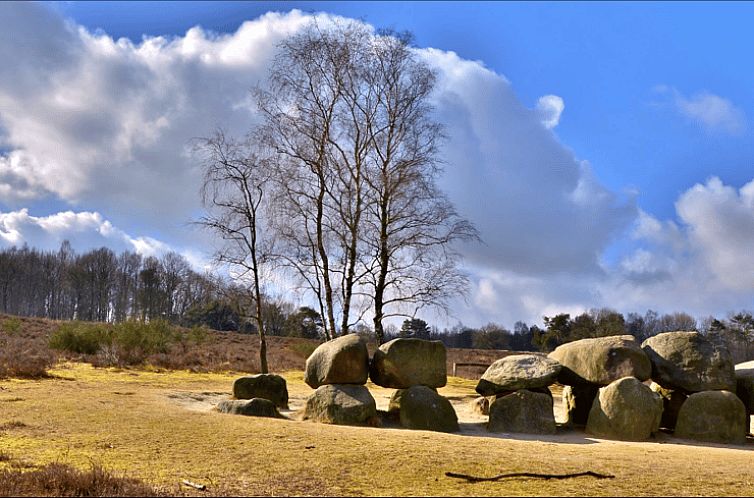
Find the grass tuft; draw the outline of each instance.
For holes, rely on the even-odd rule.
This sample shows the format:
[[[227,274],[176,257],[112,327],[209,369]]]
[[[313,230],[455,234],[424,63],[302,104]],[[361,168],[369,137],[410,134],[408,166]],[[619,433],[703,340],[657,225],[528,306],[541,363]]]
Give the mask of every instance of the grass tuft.
[[[8,469],[0,470],[0,496],[4,497],[13,496],[49,496],[82,497],[113,496],[158,496],[157,492],[150,486],[138,479],[114,475],[96,464],[92,464],[90,469],[82,471],[67,465],[58,463],[51,463],[41,468],[29,471],[23,471],[16,469]]]

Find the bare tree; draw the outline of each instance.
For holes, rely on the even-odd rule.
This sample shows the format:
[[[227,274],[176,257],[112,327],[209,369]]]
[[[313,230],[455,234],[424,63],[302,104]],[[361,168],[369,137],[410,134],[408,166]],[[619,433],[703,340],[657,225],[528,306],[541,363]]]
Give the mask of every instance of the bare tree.
[[[366,83],[369,31],[360,23],[345,21],[324,28],[314,22],[306,29],[281,43],[270,74],[268,91],[257,91],[259,107],[265,119],[264,135],[277,156],[277,227],[288,248],[284,255],[287,264],[314,295],[323,317],[326,337],[331,338],[337,334],[336,316],[340,313],[340,330],[344,335],[352,324],[352,297],[364,272],[356,266],[361,257],[362,215],[368,202],[365,185],[366,162],[371,141],[366,129],[364,115],[373,91]]]
[[[315,21],[300,33],[282,42],[271,71],[267,91],[257,90],[258,105],[265,120],[263,136],[276,155],[276,223],[287,248],[283,257],[318,301],[327,339],[337,335],[336,315],[340,317],[340,331],[345,335],[373,304],[375,331],[381,341],[384,336],[382,320],[393,315],[413,316],[422,306],[445,306],[448,298],[465,291],[468,280],[458,269],[458,255],[453,249],[454,241],[477,237],[474,227],[460,217],[435,182],[440,171],[437,145],[442,137],[442,127],[433,120],[429,98],[435,83],[435,74],[417,58],[409,45],[409,37],[392,33],[375,34],[362,23],[339,20],[322,27]]]
[[[455,241],[479,238],[475,228],[458,214],[450,201],[438,187],[436,181],[441,169],[438,154],[439,142],[443,137],[441,124],[433,120],[433,109],[428,102],[436,80],[434,72],[416,56],[409,44],[410,36],[405,34],[385,33],[374,37],[368,84],[375,89],[377,108],[365,118],[372,146],[367,183],[376,202],[370,204],[367,220],[370,226],[365,239],[371,246],[374,260],[366,266],[370,268],[369,281],[374,293],[374,329],[379,342],[384,340],[383,319],[390,316],[414,316],[419,309],[429,305],[446,309],[448,298],[465,293],[468,286],[467,278],[458,268],[459,255],[453,248]]]
[[[271,168],[257,141],[250,138],[242,143],[226,136],[223,131],[218,130],[214,135],[201,141],[197,147],[204,153],[204,179],[201,191],[203,201],[207,213],[198,223],[220,235],[225,243],[215,254],[216,261],[229,267],[237,282],[249,282],[247,286],[255,306],[248,315],[256,321],[260,347],[260,368],[262,373],[268,373],[266,336],[263,310],[262,277],[263,266],[268,263],[271,256],[271,238],[263,236],[262,213],[266,186]]]

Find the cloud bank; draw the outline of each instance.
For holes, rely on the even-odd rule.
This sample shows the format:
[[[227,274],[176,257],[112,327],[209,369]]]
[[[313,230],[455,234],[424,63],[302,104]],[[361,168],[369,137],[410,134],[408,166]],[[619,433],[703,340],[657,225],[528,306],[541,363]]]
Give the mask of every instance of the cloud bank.
[[[264,81],[277,42],[304,26],[312,17],[299,11],[267,14],[240,26],[235,33],[215,34],[196,27],[177,37],[146,37],[138,43],[86,30],[37,3],[0,4],[0,15],[6,22],[0,36],[0,86],[0,200],[5,210],[0,216],[0,243],[55,248],[64,237],[86,246],[101,244],[144,251],[176,246],[196,257],[211,250],[207,236],[190,232],[184,223],[199,213],[199,170],[191,154],[191,141],[222,125],[231,134],[244,134],[257,120],[248,89]],[[518,318],[537,323],[542,315],[608,305],[624,310],[652,308],[698,312],[751,298],[754,285],[748,272],[754,265],[747,252],[752,236],[752,222],[752,183],[737,191],[715,179],[693,187],[677,199],[678,220],[659,220],[640,210],[635,197],[606,188],[594,176],[591,165],[560,142],[555,132],[565,105],[557,95],[542,96],[532,110],[521,103],[505,76],[450,52],[427,48],[417,53],[439,73],[433,103],[449,137],[442,152],[446,168],[441,182],[462,214],[477,225],[485,244],[462,247],[475,289],[467,303],[457,302],[455,317],[475,326],[492,319],[510,325]],[[743,114],[724,99],[707,93],[689,98],[673,94],[679,111],[706,126],[731,132],[743,126]],[[612,266],[603,262],[606,249],[619,240],[628,240],[630,248]],[[67,206],[62,212],[50,212],[57,205]]]

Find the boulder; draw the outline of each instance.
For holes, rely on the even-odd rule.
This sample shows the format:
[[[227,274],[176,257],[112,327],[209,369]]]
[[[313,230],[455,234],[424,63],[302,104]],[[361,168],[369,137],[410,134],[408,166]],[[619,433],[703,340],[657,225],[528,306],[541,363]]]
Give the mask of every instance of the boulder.
[[[526,390],[519,390],[506,396],[498,398],[490,405],[489,414],[488,431],[501,433],[555,434],[556,428],[553,410],[553,398],[545,394]]]
[[[622,335],[578,340],[559,346],[552,352],[548,356],[560,363],[562,367],[558,379],[561,384],[574,386],[591,384],[601,386],[605,386],[621,378],[628,376],[635,377],[642,381],[647,380],[651,373],[651,363],[632,335]]]
[[[476,390],[481,396],[489,396],[522,389],[545,388],[554,383],[561,369],[560,365],[557,361],[541,355],[529,354],[515,354],[500,359],[491,364],[479,380]]]
[[[351,384],[331,384],[318,387],[314,393],[307,398],[303,413],[303,419],[329,424],[352,425],[364,424],[377,416],[376,403],[366,386]]]
[[[487,416],[489,415],[490,399],[484,396],[479,397],[471,401],[471,408],[473,412],[479,415]]]
[[[708,391],[691,394],[682,406],[679,412],[675,432],[676,437],[711,442],[741,444],[745,442],[749,427],[749,419],[744,404],[736,395],[729,391],[722,390],[718,391]]]
[[[368,378],[369,368],[369,355],[365,340],[356,334],[350,334],[321,344],[306,360],[305,376],[304,380],[311,387],[315,389],[323,385],[332,384],[365,384]]]
[[[622,440],[643,440],[649,438],[651,434],[659,429],[663,404],[660,396],[634,377],[624,377],[600,389],[590,411],[586,427],[586,432],[598,437]]]
[[[253,398],[249,400],[225,400],[220,402],[217,406],[217,410],[223,413],[235,414],[249,416],[276,418],[282,417],[278,411],[276,405],[270,400],[262,398]]]
[[[666,389],[653,381],[650,385],[650,389],[660,395],[663,401],[663,410],[660,425],[660,427],[671,430],[675,430],[679,411],[684,402],[689,397],[683,391]]]
[[[406,428],[417,430],[428,430],[442,432],[454,432],[459,430],[458,419],[450,401],[437,393],[434,389],[424,386],[413,386],[409,388],[398,390],[391,398],[388,413],[398,411],[401,425]]]
[[[390,388],[403,389],[418,385],[436,388],[445,386],[447,379],[446,348],[442,342],[410,338],[398,338],[381,345],[375,352],[370,367],[370,379],[377,385]]]
[[[754,361],[741,363],[735,366],[736,388],[736,393],[746,407],[748,414],[754,414]]]
[[[583,385],[581,386],[564,386],[562,394],[562,401],[563,407],[566,417],[566,423],[570,425],[585,426],[594,400],[598,393],[599,387],[592,385]]]
[[[661,333],[644,341],[642,348],[650,359],[652,366],[652,380],[666,389],[679,390],[689,393],[711,390],[724,390],[735,391],[736,385],[733,361],[727,349],[722,345],[710,340],[698,332],[686,332],[682,331]]]
[[[257,375],[247,376],[236,379],[233,385],[233,394],[236,399],[246,399],[261,398],[270,400],[279,408],[288,409],[288,394],[286,381],[283,377],[273,374],[259,374]]]

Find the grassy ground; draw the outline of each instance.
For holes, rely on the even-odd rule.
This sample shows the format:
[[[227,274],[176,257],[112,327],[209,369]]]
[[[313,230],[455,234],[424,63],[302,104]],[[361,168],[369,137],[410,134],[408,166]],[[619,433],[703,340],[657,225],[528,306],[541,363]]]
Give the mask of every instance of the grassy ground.
[[[382,428],[328,426],[309,422],[249,418],[191,409],[179,401],[230,392],[235,374],[96,369],[86,364],[65,362],[51,371],[52,378],[37,380],[0,380],[0,449],[4,456],[0,468],[34,468],[54,461],[84,469],[96,463],[119,474],[141,478],[160,489],[175,492],[182,478],[207,485],[210,494],[296,495],[751,495],[754,490],[754,456],[752,443],[742,447],[687,445],[671,439],[666,442],[630,443],[591,440],[578,433],[566,433],[551,437],[480,437]],[[443,476],[446,471],[488,476],[504,472],[570,473],[587,470],[616,475],[614,480],[600,480],[584,477],[562,481],[518,479],[501,482],[471,484]],[[451,378],[448,386],[439,391],[446,396],[472,395],[474,381]],[[285,373],[292,396],[309,394],[300,371]],[[375,397],[388,395],[389,390],[373,389]],[[202,493],[184,487],[185,492]]]

